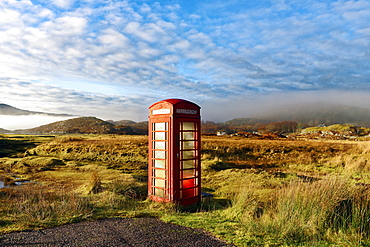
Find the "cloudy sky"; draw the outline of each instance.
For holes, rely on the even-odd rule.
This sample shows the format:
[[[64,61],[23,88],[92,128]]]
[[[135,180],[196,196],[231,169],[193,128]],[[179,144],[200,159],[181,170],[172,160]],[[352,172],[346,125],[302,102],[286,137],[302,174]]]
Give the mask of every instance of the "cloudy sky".
[[[166,98],[183,98],[201,105],[203,120],[223,121],[236,117],[245,117],[261,109],[284,102],[308,101],[317,100],[370,107],[370,47],[370,0],[351,1],[343,0],[261,0],[257,1],[223,0],[166,0],[162,1],[140,0],[0,0],[0,103],[8,104],[22,109],[98,117],[104,119],[143,121],[147,119],[148,107],[153,103]]]

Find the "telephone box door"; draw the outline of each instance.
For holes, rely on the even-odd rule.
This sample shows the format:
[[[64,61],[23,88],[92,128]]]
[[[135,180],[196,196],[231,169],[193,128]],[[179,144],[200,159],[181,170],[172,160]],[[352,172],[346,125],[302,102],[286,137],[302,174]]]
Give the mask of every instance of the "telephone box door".
[[[178,199],[181,203],[186,205],[191,204],[198,202],[198,197],[200,194],[200,142],[199,124],[198,121],[194,121],[191,119],[175,119],[179,126],[179,146],[178,154],[179,160],[179,171],[180,193]]]
[[[149,145],[151,148],[150,154],[149,154],[151,166],[149,171],[151,179],[149,180],[150,188],[150,195],[154,196],[160,201],[171,201],[169,190],[169,180],[170,176],[169,175],[170,145],[169,141],[170,129],[169,130],[170,123],[170,119],[163,118],[158,121],[152,121],[150,131],[151,137],[151,141]]]

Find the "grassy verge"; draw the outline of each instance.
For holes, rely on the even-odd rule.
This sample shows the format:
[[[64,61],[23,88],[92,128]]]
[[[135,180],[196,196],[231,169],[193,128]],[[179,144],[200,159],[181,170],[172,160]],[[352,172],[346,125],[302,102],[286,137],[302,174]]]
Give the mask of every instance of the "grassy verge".
[[[40,141],[33,137],[31,146],[0,159],[0,179],[12,185],[17,178],[32,180],[31,185],[0,189],[0,232],[4,233],[17,230],[32,229],[107,217],[158,217],[165,221],[206,230],[231,243],[242,246],[370,246],[369,228],[370,210],[370,171],[369,161],[370,142],[330,142],[279,140],[253,140],[241,138],[211,137],[203,137],[202,168],[202,189],[215,195],[214,201],[200,206],[196,212],[186,212],[171,204],[156,203],[146,199],[146,179],[147,137],[139,136],[65,136],[52,138],[47,141]],[[25,136],[20,139],[12,138],[17,141],[11,149],[17,151],[16,145],[30,142]]]

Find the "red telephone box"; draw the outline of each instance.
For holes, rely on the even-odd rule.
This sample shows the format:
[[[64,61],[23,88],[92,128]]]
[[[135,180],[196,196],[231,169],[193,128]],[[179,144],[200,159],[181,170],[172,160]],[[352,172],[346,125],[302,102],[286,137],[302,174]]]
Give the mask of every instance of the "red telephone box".
[[[192,102],[180,99],[168,99],[153,104],[149,108],[149,155],[148,178],[148,190],[149,198],[156,201],[169,202],[174,202],[186,206],[200,202],[201,198],[201,180],[200,153],[201,143],[200,136],[200,107]]]

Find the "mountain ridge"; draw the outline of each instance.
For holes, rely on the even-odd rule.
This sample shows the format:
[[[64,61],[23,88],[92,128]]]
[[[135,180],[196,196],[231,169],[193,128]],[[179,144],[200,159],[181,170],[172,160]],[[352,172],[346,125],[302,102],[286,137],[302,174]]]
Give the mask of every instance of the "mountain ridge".
[[[137,134],[130,126],[126,126],[120,125],[117,126],[113,124],[95,117],[79,117],[56,122],[29,129],[18,130],[12,131],[15,133],[41,134],[47,133],[56,134],[118,134],[128,134],[130,135]]]
[[[309,104],[300,104],[281,106],[260,113],[252,117],[242,118],[235,118],[222,123],[217,123],[210,121],[202,121],[202,133],[215,133],[223,129],[229,132],[235,132],[239,131],[250,132],[257,131],[271,124],[282,122],[285,126],[289,122],[297,122],[297,128],[303,128],[308,126],[340,124],[349,124],[364,127],[370,127],[370,109],[361,107],[318,103],[313,103]],[[68,120],[60,121],[30,129],[16,130],[13,133],[85,133],[108,134],[147,134],[148,128],[148,121],[136,122],[129,120],[122,120],[118,121],[110,120],[105,121],[94,117],[77,117]],[[0,109],[11,109],[12,114],[18,114],[26,112],[30,114],[41,113],[23,110],[0,103]],[[10,133],[6,130],[0,130],[0,133],[5,132]]]
[[[12,131],[1,128],[0,129],[0,134],[11,133]]]

